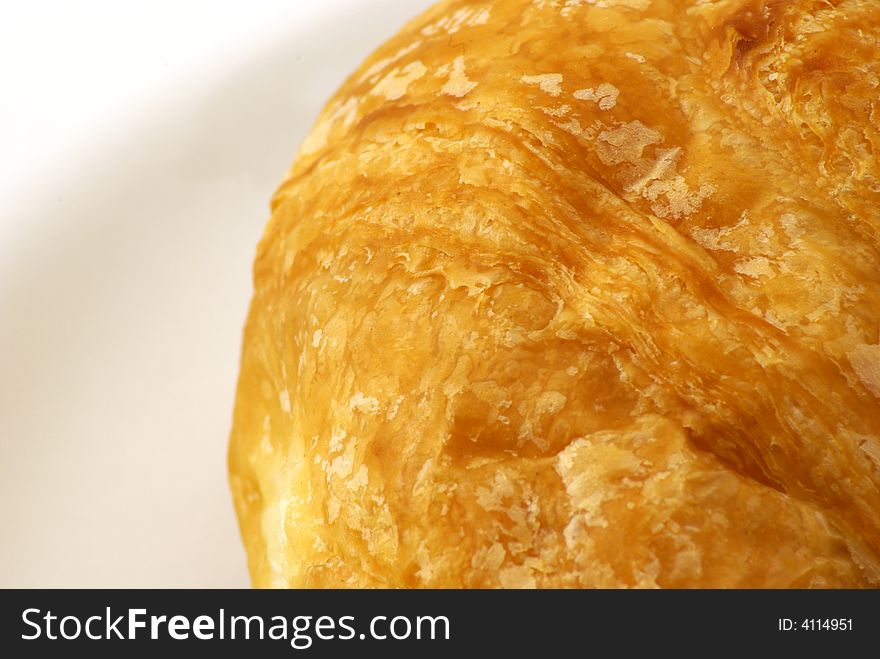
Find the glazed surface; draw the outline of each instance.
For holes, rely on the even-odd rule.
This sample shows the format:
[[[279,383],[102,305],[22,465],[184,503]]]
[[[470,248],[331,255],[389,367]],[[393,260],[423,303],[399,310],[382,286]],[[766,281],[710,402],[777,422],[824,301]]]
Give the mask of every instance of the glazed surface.
[[[255,292],[246,328],[230,450],[231,483],[254,585],[289,587],[853,587],[877,585],[880,578],[880,26],[880,3],[872,0],[779,1],[735,0],[504,0],[493,2],[444,1],[406,27],[365,62],[330,100],[277,193],[254,267]]]

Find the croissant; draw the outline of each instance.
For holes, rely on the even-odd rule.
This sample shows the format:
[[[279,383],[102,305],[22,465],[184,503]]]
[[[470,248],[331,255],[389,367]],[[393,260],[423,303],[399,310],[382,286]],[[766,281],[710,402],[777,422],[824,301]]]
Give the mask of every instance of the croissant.
[[[253,298],[245,330],[229,457],[231,485],[253,584],[258,587],[871,587],[880,581],[880,3],[872,0],[503,0],[490,2],[446,0],[411,22],[354,72],[323,110],[272,202],[272,215],[256,254]]]

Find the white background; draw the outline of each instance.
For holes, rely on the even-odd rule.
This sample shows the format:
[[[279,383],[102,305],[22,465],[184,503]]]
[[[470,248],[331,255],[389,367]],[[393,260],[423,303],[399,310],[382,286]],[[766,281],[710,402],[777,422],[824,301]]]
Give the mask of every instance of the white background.
[[[268,201],[323,102],[363,58],[431,0],[135,1],[32,1],[0,3],[0,587],[235,587],[249,584],[226,479],[226,452],[242,327],[250,292],[250,263],[268,213]]]

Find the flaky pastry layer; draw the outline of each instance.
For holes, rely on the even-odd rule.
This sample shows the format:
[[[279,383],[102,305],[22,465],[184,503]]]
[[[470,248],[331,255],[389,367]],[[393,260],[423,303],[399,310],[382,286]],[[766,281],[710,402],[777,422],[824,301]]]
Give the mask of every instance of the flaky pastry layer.
[[[873,0],[509,0],[481,2],[444,1],[411,23],[367,60],[329,101],[272,202],[273,213],[257,253],[230,449],[231,482],[254,586],[309,587],[851,587],[878,585],[880,562],[880,3]]]

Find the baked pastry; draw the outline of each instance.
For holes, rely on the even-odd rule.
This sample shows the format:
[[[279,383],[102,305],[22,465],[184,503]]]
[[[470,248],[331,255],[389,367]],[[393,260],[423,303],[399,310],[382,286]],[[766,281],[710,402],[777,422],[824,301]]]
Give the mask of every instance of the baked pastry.
[[[255,258],[253,299],[246,327],[229,457],[233,494],[255,587],[876,587],[880,574],[880,5],[875,0],[505,0],[442,2],[409,24],[365,62],[328,103],[272,202],[272,216]]]

